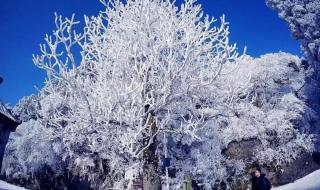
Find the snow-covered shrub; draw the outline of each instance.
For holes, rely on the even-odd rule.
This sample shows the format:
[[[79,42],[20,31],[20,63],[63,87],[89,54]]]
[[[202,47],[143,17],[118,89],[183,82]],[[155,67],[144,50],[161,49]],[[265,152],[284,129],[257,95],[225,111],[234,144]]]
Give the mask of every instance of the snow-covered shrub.
[[[304,134],[310,126],[309,120],[316,118],[315,113],[308,107],[300,96],[299,91],[305,82],[304,80],[305,74],[303,69],[300,70],[300,61],[298,57],[284,53],[268,54],[254,59],[249,57],[244,59],[244,63],[239,64],[239,75],[250,71],[251,75],[249,86],[246,90],[246,95],[242,94],[243,98],[235,104],[235,109],[237,117],[233,117],[230,121],[229,126],[224,130],[223,137],[226,145],[232,141],[244,139],[257,138],[261,141],[263,149],[258,153],[257,158],[262,162],[270,162],[272,161],[287,162],[291,160],[287,156],[292,159],[298,157],[300,152],[313,149],[312,136],[306,137]],[[297,125],[297,121],[301,122],[301,125]],[[233,77],[238,78],[236,73]],[[273,150],[273,154],[269,153]]]
[[[242,56],[236,68],[232,65],[225,65],[223,72],[232,72],[232,75],[220,75],[217,79],[217,83],[222,85],[218,90],[224,94],[229,94],[228,98],[223,99],[225,108],[221,111],[207,107],[198,108],[205,116],[209,126],[213,126],[210,130],[204,129],[201,134],[201,140],[193,142],[180,136],[177,141],[172,142],[173,146],[170,147],[169,152],[174,158],[173,162],[176,168],[184,168],[185,171],[184,176],[192,176],[209,189],[216,183],[222,182],[229,179],[227,186],[232,188],[234,183],[238,183],[249,177],[246,169],[255,163],[266,166],[279,167],[283,166],[298,158],[302,153],[311,152],[314,147],[314,140],[313,135],[308,134],[310,127],[310,121],[317,118],[314,111],[306,105],[303,99],[303,95],[299,91],[304,84],[305,72],[300,65],[300,59],[296,56],[285,53],[266,54],[258,58],[253,58],[249,56]],[[229,145],[235,142],[241,142],[254,139],[257,144],[249,144],[248,150],[235,150],[243,155],[225,155],[224,150],[230,149]],[[214,102],[214,98],[208,101]],[[234,101],[229,100],[234,97]]]
[[[41,124],[39,120],[35,120],[31,119],[31,120],[24,122],[17,128],[16,132],[11,134],[10,139],[6,148],[5,158],[3,162],[3,172],[9,180],[16,180],[17,183],[20,179],[21,184],[31,187],[36,188],[36,184],[39,176],[35,176],[45,167],[48,167],[54,171],[54,176],[57,176],[63,172],[65,168],[61,157],[62,149],[61,151],[62,145],[60,139],[53,139],[53,130],[45,127]],[[27,184],[29,183],[33,185]]]
[[[11,134],[7,147],[6,146],[5,158],[3,162],[3,171],[0,171],[7,176],[8,180],[21,183],[22,185],[26,185],[30,187],[36,188],[38,178],[37,173],[41,172],[45,168],[49,168],[54,171],[54,175],[58,175],[62,173],[65,167],[61,157],[62,147],[61,140],[58,138],[54,138],[53,134],[54,132],[52,128],[47,128],[39,121],[41,107],[40,106],[40,97],[36,95],[32,95],[22,98],[19,102],[12,110],[13,114],[19,118],[22,122],[14,133]]]
[[[40,109],[39,96],[35,95],[31,95],[29,96],[24,97],[13,107],[12,112],[13,114],[18,117],[20,121],[24,122],[28,121],[32,119],[36,119],[39,117],[39,113],[38,113]]]

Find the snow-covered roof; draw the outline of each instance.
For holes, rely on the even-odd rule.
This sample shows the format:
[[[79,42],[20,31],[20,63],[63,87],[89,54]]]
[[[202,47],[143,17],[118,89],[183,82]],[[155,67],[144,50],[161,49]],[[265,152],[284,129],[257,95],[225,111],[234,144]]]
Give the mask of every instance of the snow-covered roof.
[[[15,118],[13,117],[4,104],[0,99],[0,114],[4,115],[6,117],[11,120],[15,122],[17,122]]]

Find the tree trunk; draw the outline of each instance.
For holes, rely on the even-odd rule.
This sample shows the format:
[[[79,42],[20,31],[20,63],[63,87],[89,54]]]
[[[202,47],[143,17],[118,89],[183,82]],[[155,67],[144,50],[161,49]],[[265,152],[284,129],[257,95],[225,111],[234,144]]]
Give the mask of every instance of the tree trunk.
[[[158,162],[158,158],[156,154],[156,150],[158,142],[157,141],[155,137],[153,141],[151,144],[144,152],[144,161],[145,161],[143,169],[143,182],[144,186],[143,190],[161,190],[161,180],[160,175],[161,171],[159,171]],[[149,140],[155,133],[157,129],[156,130],[156,125],[153,117],[152,116],[148,122],[149,126],[150,133],[149,131],[149,137],[145,139],[145,145],[148,144]]]
[[[161,190],[161,181],[159,173],[157,169],[151,164],[147,164],[144,168],[143,185],[143,190]]]

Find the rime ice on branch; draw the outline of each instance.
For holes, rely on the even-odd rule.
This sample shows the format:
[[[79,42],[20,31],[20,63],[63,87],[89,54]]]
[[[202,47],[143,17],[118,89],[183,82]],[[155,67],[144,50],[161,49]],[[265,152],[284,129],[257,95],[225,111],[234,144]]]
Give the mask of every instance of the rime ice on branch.
[[[56,129],[56,134],[63,139],[67,158],[74,160],[74,165],[81,164],[82,168],[92,167],[86,160],[92,160],[91,153],[97,153],[104,159],[109,160],[110,175],[128,174],[131,169],[138,173],[146,159],[144,153],[155,141],[160,147],[163,134],[173,135],[180,135],[191,142],[201,140],[200,130],[211,130],[212,126],[208,125],[206,116],[201,111],[201,107],[209,107],[220,112],[222,107],[207,100],[220,98],[217,92],[219,87],[214,83],[223,70],[223,65],[235,62],[238,57],[235,45],[229,45],[229,29],[224,17],[220,18],[221,23],[219,27],[214,26],[215,19],[203,15],[200,5],[195,4],[195,0],[188,0],[178,8],[171,1],[155,0],[129,0],[124,4],[117,0],[106,3],[106,10],[95,17],[85,17],[85,25],[83,33],[78,33],[73,30],[74,25],[78,24],[73,17],[64,19],[56,15],[56,30],[45,38],[46,44],[40,45],[42,54],[34,56],[35,64],[46,71],[48,75],[45,88],[42,90],[43,120]],[[104,185],[124,188],[125,183],[122,178],[111,177],[115,180]],[[81,59],[77,61],[74,51],[79,51],[80,46]],[[84,147],[85,154],[77,152],[79,145]],[[161,148],[152,154],[162,155]],[[132,177],[126,175],[131,183]],[[83,161],[89,165],[83,166]]]

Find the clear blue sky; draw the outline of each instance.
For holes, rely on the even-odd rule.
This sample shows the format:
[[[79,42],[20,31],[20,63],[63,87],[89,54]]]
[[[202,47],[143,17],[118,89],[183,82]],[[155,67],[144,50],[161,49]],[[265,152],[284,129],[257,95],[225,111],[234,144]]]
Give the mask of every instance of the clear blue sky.
[[[68,17],[75,13],[78,20],[83,21],[83,14],[90,15],[96,15],[103,7],[98,0],[1,0],[0,7],[0,75],[6,79],[0,87],[0,98],[7,103],[14,105],[20,98],[37,92],[35,87],[42,88],[45,77],[45,73],[33,65],[32,58],[32,53],[38,53],[39,43],[43,43],[43,38],[46,33],[50,33],[54,28],[54,11]],[[298,42],[292,39],[288,27],[285,22],[278,18],[277,13],[270,9],[266,6],[264,0],[199,0],[206,14],[217,17],[225,13],[228,22],[230,22],[231,38],[231,42],[237,42],[239,49],[242,50],[244,46],[248,46],[248,55],[257,56],[267,53],[283,51],[301,55]]]

